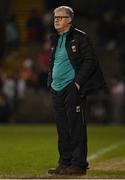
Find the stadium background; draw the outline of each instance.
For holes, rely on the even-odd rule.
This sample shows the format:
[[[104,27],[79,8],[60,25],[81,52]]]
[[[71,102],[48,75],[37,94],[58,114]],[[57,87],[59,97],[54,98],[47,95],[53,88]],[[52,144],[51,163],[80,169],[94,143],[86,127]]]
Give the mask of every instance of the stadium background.
[[[45,0],[17,0],[1,0],[0,3],[0,122],[3,123],[9,122],[10,123],[22,123],[53,122],[53,111],[52,107],[51,96],[46,86],[46,81],[48,69],[49,49],[49,34],[53,31],[52,18],[52,12],[54,8],[60,5],[69,5],[75,10],[75,17],[74,22],[75,26],[88,33],[94,46],[107,83],[109,90],[107,94],[101,92],[88,98],[87,115],[88,122],[99,123],[121,124],[125,122],[124,120],[125,88],[125,32],[125,2],[122,0],[68,0],[57,1]]]
[[[114,178],[125,178],[125,155],[124,151],[125,147],[125,116],[124,112],[125,98],[125,0],[35,0],[0,0],[0,178],[19,178],[23,179],[54,178],[87,178],[107,179]],[[51,96],[46,86],[46,81],[48,69],[49,51],[49,36],[53,30],[52,19],[52,10],[59,5],[68,5],[74,8],[75,14],[74,25],[86,32],[87,32],[94,46],[109,89],[107,93],[101,92],[89,97],[87,107],[88,135],[88,158],[90,165],[87,175],[83,177],[49,177],[47,173],[49,168],[57,166],[58,157],[57,146],[57,134],[54,122]]]

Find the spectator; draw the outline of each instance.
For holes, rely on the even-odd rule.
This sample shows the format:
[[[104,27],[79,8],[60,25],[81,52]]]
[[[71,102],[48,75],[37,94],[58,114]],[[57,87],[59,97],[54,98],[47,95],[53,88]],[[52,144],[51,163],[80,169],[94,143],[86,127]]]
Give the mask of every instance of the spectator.
[[[99,18],[99,20],[98,24],[97,29],[98,45],[99,47],[104,48],[107,50],[111,50],[115,48],[116,46],[117,29],[117,26],[114,20],[114,19],[113,15],[114,16],[113,12],[109,11],[105,13]]]
[[[7,123],[11,114],[11,112],[6,96],[2,93],[0,91],[0,123]]]
[[[14,102],[15,104],[15,98],[16,88],[16,84],[15,80],[11,75],[7,75],[3,80],[3,84],[2,91],[5,95],[7,98],[9,105],[10,109],[13,111],[15,106]]]
[[[125,81],[125,13],[121,14],[121,15],[119,19],[118,28],[117,42],[117,46],[119,51],[119,56],[120,68],[122,75]]]
[[[43,23],[41,18],[40,15],[37,10],[32,10],[29,18],[27,21],[27,25],[26,23],[28,30],[28,41],[34,43],[42,43],[44,39],[45,33],[45,31]]]
[[[125,85],[123,81],[121,80],[115,79],[115,77],[112,81],[112,84],[110,92],[111,96],[110,95],[111,99],[110,98],[111,102],[111,111],[112,119],[112,123],[117,124],[123,123],[124,116],[123,113],[124,110],[123,109],[124,105],[125,101],[124,103],[125,91]]]
[[[118,35],[117,36],[118,46],[122,47],[125,46],[125,12],[123,15],[122,13],[119,17],[118,26]]]
[[[38,55],[37,59],[36,60],[36,68],[38,71],[39,80],[40,86],[41,88],[46,90],[47,88],[47,79],[48,75],[49,63],[49,59],[50,53],[48,40],[44,45],[42,50]]]
[[[20,35],[18,26],[16,20],[16,16],[14,15],[10,15],[12,16],[8,17],[6,25],[6,39],[8,51],[9,52],[17,50],[17,49],[19,46]]]
[[[2,69],[0,69],[0,92],[1,92],[3,84],[2,79]]]

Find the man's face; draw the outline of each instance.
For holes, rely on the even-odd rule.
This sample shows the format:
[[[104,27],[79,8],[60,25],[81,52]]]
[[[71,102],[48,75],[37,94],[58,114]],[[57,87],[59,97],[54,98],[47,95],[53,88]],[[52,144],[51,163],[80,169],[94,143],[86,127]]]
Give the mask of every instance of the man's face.
[[[62,10],[58,11],[56,11],[54,15],[54,25],[55,29],[59,32],[64,32],[70,27],[71,17],[69,17],[69,16],[64,10],[60,11]]]

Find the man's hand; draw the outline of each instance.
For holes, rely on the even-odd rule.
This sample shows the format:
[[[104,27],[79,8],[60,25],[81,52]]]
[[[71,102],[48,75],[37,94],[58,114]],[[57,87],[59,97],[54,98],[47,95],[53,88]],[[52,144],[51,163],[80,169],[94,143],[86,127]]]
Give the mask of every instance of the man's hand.
[[[79,84],[75,82],[75,84],[78,90],[80,89],[80,85]]]

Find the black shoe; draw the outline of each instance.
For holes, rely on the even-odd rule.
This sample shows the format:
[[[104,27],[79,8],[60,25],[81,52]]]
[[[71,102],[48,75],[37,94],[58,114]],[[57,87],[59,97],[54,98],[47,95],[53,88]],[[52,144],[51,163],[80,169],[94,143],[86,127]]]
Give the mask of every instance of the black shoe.
[[[64,174],[65,170],[66,169],[70,166],[64,165],[60,165],[56,168],[52,168],[48,170],[48,173],[51,174]]]
[[[70,166],[64,170],[64,174],[67,175],[85,175],[86,173],[86,169],[84,169],[78,166],[70,165],[72,166]]]

